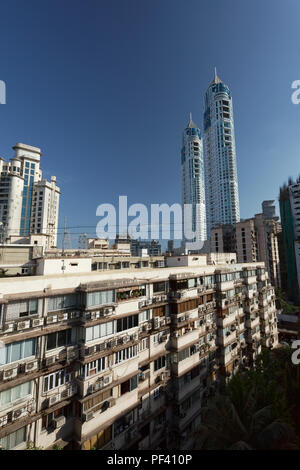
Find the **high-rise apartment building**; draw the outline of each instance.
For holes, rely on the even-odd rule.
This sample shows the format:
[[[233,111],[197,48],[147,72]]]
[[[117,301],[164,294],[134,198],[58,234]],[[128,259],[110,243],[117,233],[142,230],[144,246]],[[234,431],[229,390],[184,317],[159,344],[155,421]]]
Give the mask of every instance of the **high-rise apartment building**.
[[[47,236],[47,247],[55,246],[57,239],[57,232],[59,201],[60,189],[56,186],[55,177],[51,177],[51,184],[42,178],[42,172],[40,166],[40,158],[42,154],[39,148],[19,143],[13,147],[15,154],[8,163],[4,159],[0,159],[0,219],[3,224],[4,238],[8,239],[12,236],[18,236],[27,237],[33,234],[43,234]]]
[[[284,185],[280,190],[279,200],[282,230],[282,242],[284,250],[285,272],[285,287],[288,295],[290,296],[291,300],[298,302],[300,301],[300,177],[295,184],[291,179],[288,185]]]
[[[238,262],[245,263],[263,261],[269,274],[271,283],[276,287],[281,287],[280,264],[278,237],[281,231],[281,226],[275,213],[274,201],[263,201],[262,206],[263,212],[254,216],[253,218],[242,220],[234,225],[218,225],[211,229],[210,247],[212,252],[236,252]]]
[[[262,347],[276,347],[278,343],[274,289],[270,284],[263,263],[227,264],[225,255],[221,264],[210,264],[194,256],[167,257],[168,266],[164,268],[101,272],[91,271],[92,258],[68,256],[37,259],[37,276],[0,278],[0,339],[2,343],[0,350],[0,444],[3,449],[25,450],[28,443],[48,449],[58,446],[70,449],[129,449],[134,450],[153,449],[192,449],[194,434],[200,423],[201,408],[213,394],[218,382],[225,381],[241,368],[252,366]]]
[[[233,113],[232,97],[228,86],[223,83],[217,75],[216,70],[214,78],[207,90],[205,96],[204,127],[204,136],[203,134],[204,148],[205,182],[206,204],[207,233],[210,234],[211,228],[218,224],[236,224],[240,219],[238,185],[236,162],[236,154]]]
[[[190,116],[190,120],[183,133],[181,156],[182,180],[182,205],[190,204],[192,208],[191,219],[189,222],[189,226],[192,231],[196,233],[194,239],[189,241],[206,241],[206,221],[205,198],[204,173],[203,151],[203,147],[200,129],[196,125],[192,120],[192,116]],[[187,223],[187,219],[184,219],[184,224]]]

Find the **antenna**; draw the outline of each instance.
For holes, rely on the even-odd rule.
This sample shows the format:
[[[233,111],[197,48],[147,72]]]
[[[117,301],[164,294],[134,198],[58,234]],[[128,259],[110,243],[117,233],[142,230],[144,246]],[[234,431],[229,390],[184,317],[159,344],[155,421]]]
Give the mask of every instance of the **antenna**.
[[[88,247],[87,233],[82,233],[84,234],[80,234],[78,240],[78,248],[81,249],[85,250],[89,248]]]

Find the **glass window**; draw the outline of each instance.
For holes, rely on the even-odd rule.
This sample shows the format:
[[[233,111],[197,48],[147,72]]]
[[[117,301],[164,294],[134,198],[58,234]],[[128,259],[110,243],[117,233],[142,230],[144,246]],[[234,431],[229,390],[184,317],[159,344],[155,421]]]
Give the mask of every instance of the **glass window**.
[[[54,333],[47,335],[47,345],[46,349],[48,350],[52,350],[53,349],[71,344],[71,328],[66,330]]]
[[[12,433],[5,437],[1,438],[0,439],[0,444],[2,448],[2,449],[9,450],[14,448],[20,444],[26,441],[26,426]]]
[[[108,291],[105,291],[88,293],[87,296],[87,305],[88,307],[96,305],[101,305],[106,304],[113,303],[115,298],[113,289]]]
[[[77,302],[77,294],[70,294],[68,295],[52,297],[48,299],[48,312],[50,312],[71,307],[76,306]]]
[[[0,392],[0,406],[2,406],[13,402],[18,399],[26,396],[30,394],[31,392],[32,381],[30,381],[9,389],[2,392]]]

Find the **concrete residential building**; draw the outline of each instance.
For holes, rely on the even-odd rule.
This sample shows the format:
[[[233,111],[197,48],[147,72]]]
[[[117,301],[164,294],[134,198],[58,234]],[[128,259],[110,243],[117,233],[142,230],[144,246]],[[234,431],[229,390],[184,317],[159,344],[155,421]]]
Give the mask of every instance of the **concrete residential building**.
[[[201,406],[206,404],[218,382],[227,379],[241,367],[251,367],[262,346],[277,347],[277,329],[273,287],[269,283],[263,263],[239,264],[227,264],[230,257],[218,253],[210,262],[221,259],[223,264],[207,264],[204,259],[183,256],[181,261],[167,257],[168,262],[181,264],[164,268],[103,272],[91,271],[91,258],[59,257],[38,259],[37,271],[40,275],[0,280],[0,340],[4,346],[0,350],[0,443],[3,449],[25,449],[28,442],[47,449],[60,445],[69,449],[190,449],[193,444],[193,431],[199,426]]]
[[[142,256],[143,253],[150,256],[160,256],[161,254],[161,246],[158,240],[143,240],[131,239],[130,242],[130,247],[131,255],[136,257],[141,256]],[[143,251],[143,250],[147,250],[148,251]]]
[[[212,252],[237,252],[237,261],[241,263],[250,262],[263,261],[269,274],[270,282],[276,287],[281,288],[280,264],[278,238],[281,231],[281,226],[275,213],[274,201],[263,201],[262,206],[263,213],[257,214],[252,218],[240,221],[235,226],[231,225],[218,225],[211,230],[210,247]]]
[[[0,220],[3,224],[5,238],[8,239],[12,236],[28,236],[32,234],[44,234],[49,236],[48,240],[49,246],[55,246],[57,239],[57,226],[60,191],[55,182],[55,177],[52,177],[50,184],[42,177],[42,172],[40,166],[40,158],[42,154],[39,148],[26,145],[18,142],[13,148],[15,152],[14,156],[8,163],[4,159],[0,159]]]
[[[240,219],[236,155],[233,112],[232,97],[228,86],[223,83],[217,75],[216,70],[214,78],[207,90],[205,96],[204,127],[204,133],[203,137],[204,147],[205,189],[207,229],[207,233],[210,234],[211,228],[218,224],[236,224]]]
[[[197,234],[192,241],[196,240],[205,241],[206,239],[206,220],[205,197],[204,174],[203,147],[200,129],[196,125],[192,120],[192,115],[183,133],[181,156],[182,184],[182,207],[186,204],[192,205],[192,219],[189,224],[191,230]]]
[[[279,200],[282,229],[282,241],[284,252],[286,276],[286,283],[285,281],[286,292],[293,301],[300,302],[300,177],[295,184],[291,179],[288,185],[284,185],[280,190]]]
[[[221,253],[231,253],[229,252],[235,253],[236,251],[235,227],[229,224],[218,224],[213,228],[211,229],[210,238],[210,248],[211,252],[216,253],[220,252]]]

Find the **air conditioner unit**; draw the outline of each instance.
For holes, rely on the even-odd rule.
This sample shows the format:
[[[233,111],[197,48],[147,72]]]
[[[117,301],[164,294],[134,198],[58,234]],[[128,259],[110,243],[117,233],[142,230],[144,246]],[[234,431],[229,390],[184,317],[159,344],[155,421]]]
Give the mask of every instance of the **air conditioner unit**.
[[[146,326],[146,328],[148,331],[152,329],[152,326],[149,322]]]
[[[36,370],[38,367],[38,362],[37,360],[35,361],[29,362],[25,364],[25,372],[30,372]]]
[[[96,392],[100,390],[102,388],[103,384],[102,380],[98,382],[96,382],[94,383],[91,388],[92,388],[92,392]]]
[[[130,341],[130,336],[127,335],[123,337],[123,343],[126,343]]]
[[[57,315],[58,321],[61,321],[68,320],[68,313],[61,313]]]
[[[27,413],[27,412],[26,408],[22,408],[18,409],[14,411],[13,410],[12,417],[12,421],[13,421],[22,417],[26,415]]]
[[[17,329],[18,331],[30,328],[30,320],[27,321],[22,322],[18,322],[17,325]]]
[[[56,359],[56,357],[54,356],[50,356],[49,358],[48,356],[45,360],[46,366],[49,366],[55,363]]]
[[[145,380],[150,377],[150,370],[147,370],[143,372],[142,373],[141,379],[144,380]]]
[[[33,319],[32,322],[32,327],[38,327],[43,325],[44,323],[44,318],[35,318],[37,319]]]
[[[160,318],[158,317],[156,318],[154,318],[154,329],[158,329],[160,325]]]
[[[104,308],[103,311],[103,316],[107,316],[112,314],[113,312],[112,308]]]
[[[159,376],[160,381],[164,381],[166,379],[167,375],[167,374],[163,372],[163,374],[162,372]]]
[[[83,421],[85,421],[85,422],[90,420],[94,417],[94,413],[91,411],[87,411],[89,412],[83,413],[82,418],[83,416]]]
[[[8,416],[7,414],[1,417],[0,418],[0,427],[1,427],[7,424],[8,420]]]
[[[104,376],[103,379],[103,385],[107,385],[111,383],[112,381],[112,375],[106,375],[108,376]]]
[[[51,315],[53,316],[48,316],[46,320],[47,324],[49,324],[56,323],[57,321],[57,315]]]
[[[54,419],[53,420],[54,428],[56,429],[62,427],[66,422],[66,417],[64,416],[60,416]]]
[[[18,370],[18,366],[16,367],[9,369],[3,371],[3,380],[6,380],[11,379],[17,376]]]
[[[165,319],[162,319],[160,323],[161,326],[165,326],[166,322]]]
[[[166,324],[170,324],[171,322],[171,318],[170,317],[166,317]]]
[[[49,404],[48,405],[49,407],[60,401],[60,394],[55,394],[57,395],[54,395],[50,397],[49,398],[49,402],[48,402]]]
[[[14,323],[7,323],[9,324],[5,324],[4,328],[4,332],[7,333],[13,332],[14,330]]]

